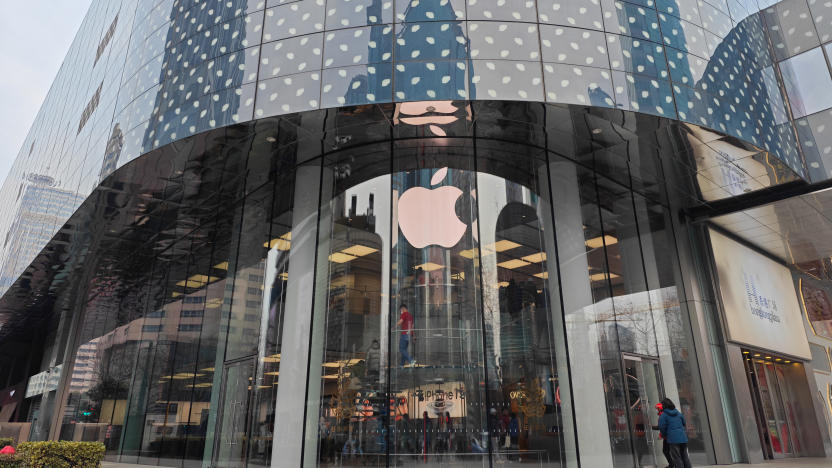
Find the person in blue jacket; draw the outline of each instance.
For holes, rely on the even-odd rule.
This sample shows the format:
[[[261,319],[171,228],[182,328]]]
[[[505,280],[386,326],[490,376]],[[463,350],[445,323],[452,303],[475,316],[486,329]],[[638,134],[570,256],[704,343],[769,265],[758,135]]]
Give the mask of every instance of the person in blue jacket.
[[[671,464],[672,468],[691,468],[691,463],[688,456],[687,447],[688,439],[686,429],[686,422],[684,416],[676,408],[673,402],[669,398],[661,400],[663,411],[659,419],[659,430],[663,438],[670,444]]]

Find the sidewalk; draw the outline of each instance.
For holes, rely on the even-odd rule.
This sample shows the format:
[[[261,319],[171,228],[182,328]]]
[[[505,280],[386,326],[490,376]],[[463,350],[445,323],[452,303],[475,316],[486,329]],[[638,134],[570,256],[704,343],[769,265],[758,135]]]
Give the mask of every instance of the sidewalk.
[[[768,461],[758,464],[713,465],[705,466],[697,466],[694,468],[832,468],[832,459],[824,458],[798,458],[784,460]],[[146,465],[129,464],[109,462],[102,462],[102,468],[157,468]],[[517,466],[524,466],[524,464],[517,464]]]
[[[826,458],[793,458],[795,459],[773,460],[757,464],[716,465],[698,467],[700,468],[724,468],[728,467],[745,468],[828,468],[832,468],[832,459]]]

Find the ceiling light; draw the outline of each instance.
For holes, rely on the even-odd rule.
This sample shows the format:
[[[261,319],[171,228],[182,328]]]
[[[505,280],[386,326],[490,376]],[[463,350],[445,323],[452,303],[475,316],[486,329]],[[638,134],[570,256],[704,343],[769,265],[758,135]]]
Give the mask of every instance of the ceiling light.
[[[497,264],[498,267],[509,269],[514,269],[530,265],[530,263],[526,261],[518,259],[514,259],[502,262]]]
[[[265,372],[264,375],[273,376],[277,376],[279,375],[279,371],[272,371],[270,372]]]
[[[432,262],[428,262],[426,263],[414,266],[414,269],[421,270],[428,272],[434,271],[443,268],[443,265],[440,265]]]
[[[500,240],[495,243],[484,246],[483,249],[487,251],[491,251],[502,252],[516,248],[521,246],[520,244],[507,240]]]
[[[546,255],[544,252],[541,252],[522,257],[522,259],[528,262],[533,263],[538,263],[542,262],[546,260]]]
[[[607,274],[605,273],[597,273],[589,275],[589,277],[590,281],[594,282],[606,280],[607,278],[611,279],[619,277],[619,275],[612,273]]]
[[[275,248],[279,250],[286,251],[290,250],[291,244],[291,232],[289,232],[284,234],[277,238],[271,240],[271,241],[264,243],[264,247],[271,249]]]
[[[360,245],[355,245],[341,251],[342,253],[358,257],[364,256],[378,251],[378,249],[366,246]]]
[[[605,245],[609,246],[617,243],[618,239],[612,236],[608,235],[604,235],[603,237],[599,236],[585,241],[585,244],[588,248],[595,249],[602,247]]]
[[[477,252],[477,249],[469,249],[458,252],[460,253],[458,254],[463,257],[468,259],[472,259],[476,256]]]
[[[268,356],[262,358],[262,361],[266,363],[276,363],[280,362],[281,355],[278,353],[279,354],[275,354]]]
[[[228,265],[229,265],[227,261],[225,261],[213,266],[215,267],[213,268],[224,270],[228,270]]]
[[[335,252],[329,256],[329,261],[335,263],[345,263],[353,260],[359,257],[354,256],[346,254],[339,252]]]
[[[534,276],[543,279],[548,279],[548,272],[544,272],[546,271],[539,273],[532,275]]]

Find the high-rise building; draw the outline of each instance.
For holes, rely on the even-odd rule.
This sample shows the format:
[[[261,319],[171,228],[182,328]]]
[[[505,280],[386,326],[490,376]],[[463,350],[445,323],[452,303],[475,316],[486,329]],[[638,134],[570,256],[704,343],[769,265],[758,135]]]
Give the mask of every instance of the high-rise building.
[[[686,422],[687,451],[694,464],[737,464],[792,457],[832,458],[832,137],[832,130],[831,7],[814,0],[772,2],[725,0],[95,0],[0,192],[0,273],[0,433],[32,440],[101,441],[108,460],[129,464],[186,467],[310,467],[519,463],[548,467],[665,467],[657,404],[672,403]]]

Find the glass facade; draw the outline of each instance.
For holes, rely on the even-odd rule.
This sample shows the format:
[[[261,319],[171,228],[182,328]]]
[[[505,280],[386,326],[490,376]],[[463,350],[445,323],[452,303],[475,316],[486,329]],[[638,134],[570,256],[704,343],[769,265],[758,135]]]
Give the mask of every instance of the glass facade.
[[[686,301],[670,218],[676,197],[662,184],[662,167],[677,155],[647,144],[659,135],[686,146],[692,128],[663,129],[655,118],[612,131],[610,118],[633,117],[624,111],[594,116],[579,108],[514,103],[426,102],[342,108],[332,114],[302,114],[238,127],[236,136],[212,134],[187,140],[192,149],[165,148],[113,175],[106,188],[132,180],[128,219],[106,221],[103,231],[115,233],[102,245],[93,245],[86,279],[71,282],[81,289],[73,337],[64,342],[66,359],[47,353],[40,367],[49,368],[49,358],[64,364],[56,389],[31,394],[30,406],[51,404],[55,410],[28,413],[34,427],[31,438],[102,441],[111,460],[161,466],[245,466],[431,463],[515,461],[556,466],[644,466],[662,462],[654,405],[665,395],[675,400],[690,422],[690,454],[705,462],[711,444],[690,325],[681,305]],[[627,140],[645,145],[631,169],[610,159],[586,160],[585,141],[613,148]],[[298,136],[320,125],[332,130],[315,143]],[[574,126],[568,139],[543,121]],[[315,157],[323,140],[344,146]],[[551,139],[558,152],[532,142]],[[518,125],[498,125],[511,117]]]
[[[818,91],[830,82],[822,5],[801,0],[779,2],[664,0],[293,0],[95,0],[0,193],[0,231],[6,233],[0,256],[0,352],[0,378],[26,389],[12,407],[0,401],[0,418],[30,425],[27,438],[101,441],[110,460],[147,465],[201,467],[534,463],[543,466],[644,467],[664,464],[654,404],[669,396],[688,420],[689,452],[697,464],[727,459],[718,453],[726,436],[733,461],[740,458],[732,414],[705,405],[705,395],[730,394],[724,341],[710,314],[719,307],[700,275],[705,268],[687,237],[695,212],[729,205],[736,198],[826,179],[824,125],[830,105]],[[717,373],[701,376],[700,363]]]

